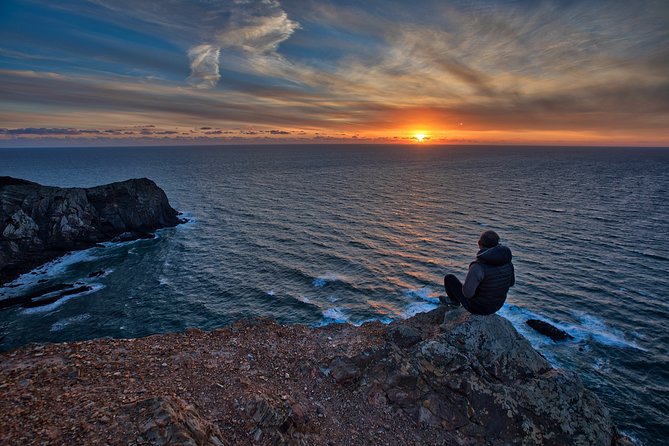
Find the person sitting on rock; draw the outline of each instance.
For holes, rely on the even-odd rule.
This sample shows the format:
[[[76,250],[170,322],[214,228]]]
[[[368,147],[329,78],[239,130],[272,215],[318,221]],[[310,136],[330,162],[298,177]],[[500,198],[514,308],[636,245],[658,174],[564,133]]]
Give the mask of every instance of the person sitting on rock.
[[[440,302],[457,306],[462,305],[470,313],[482,315],[489,315],[494,313],[502,307],[506,299],[509,288],[515,284],[515,277],[511,251],[508,247],[500,245],[498,234],[491,229],[482,233],[478,242],[479,249],[475,261],[471,263],[463,285],[454,274],[449,274],[444,277],[444,285],[448,298],[440,296]]]

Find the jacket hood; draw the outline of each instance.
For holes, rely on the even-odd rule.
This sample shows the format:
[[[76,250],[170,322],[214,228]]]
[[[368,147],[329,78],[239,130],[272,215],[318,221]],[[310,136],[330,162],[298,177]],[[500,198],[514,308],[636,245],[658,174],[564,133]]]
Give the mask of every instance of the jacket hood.
[[[492,248],[485,248],[480,250],[477,254],[477,261],[490,265],[495,266],[499,266],[511,262],[512,256],[510,249],[507,247],[502,245],[498,245]]]

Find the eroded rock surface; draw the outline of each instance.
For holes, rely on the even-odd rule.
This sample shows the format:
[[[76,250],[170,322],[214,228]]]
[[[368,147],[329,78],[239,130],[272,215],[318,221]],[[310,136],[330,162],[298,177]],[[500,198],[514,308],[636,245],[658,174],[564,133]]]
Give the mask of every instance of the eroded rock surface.
[[[125,240],[150,236],[146,233],[162,227],[175,226],[181,222],[176,211],[171,207],[165,194],[154,182],[148,179],[135,179],[89,188],[62,188],[45,186],[29,181],[7,177],[0,177],[0,284],[8,281],[40,264],[73,250],[88,248],[100,242],[112,240],[116,237]]]
[[[473,316],[460,309],[440,308],[391,325],[372,323],[357,327],[341,324],[315,328],[298,325],[283,326],[266,319],[246,320],[210,333],[197,330],[125,340],[106,339],[39,346],[28,346],[0,354],[0,427],[0,444],[139,444],[382,445],[626,445],[598,398],[573,373],[553,368],[506,320],[496,316]]]
[[[476,316],[458,308],[445,313],[439,332],[416,343],[406,343],[406,337],[396,339],[396,329],[390,329],[391,342],[380,348],[363,352],[354,358],[336,358],[332,365],[333,377],[336,369],[346,384],[357,379],[357,386],[373,400],[386,399],[403,410],[415,421],[441,427],[457,436],[464,442],[480,444],[610,445],[616,434],[608,412],[593,393],[584,388],[578,376],[571,372],[555,369],[501,316]],[[410,332],[409,339],[415,339],[415,333],[405,329]]]

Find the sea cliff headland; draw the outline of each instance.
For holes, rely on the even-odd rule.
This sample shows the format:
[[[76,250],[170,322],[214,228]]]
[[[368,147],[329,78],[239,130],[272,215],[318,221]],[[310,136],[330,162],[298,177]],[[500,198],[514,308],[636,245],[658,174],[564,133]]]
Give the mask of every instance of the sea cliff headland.
[[[170,206],[164,191],[148,178],[134,179],[88,188],[65,188],[46,186],[26,180],[9,177],[0,177],[0,285],[9,281],[41,264],[73,250],[84,249],[113,239],[126,240],[149,237],[148,232],[164,227],[174,226],[182,222],[177,211]]]

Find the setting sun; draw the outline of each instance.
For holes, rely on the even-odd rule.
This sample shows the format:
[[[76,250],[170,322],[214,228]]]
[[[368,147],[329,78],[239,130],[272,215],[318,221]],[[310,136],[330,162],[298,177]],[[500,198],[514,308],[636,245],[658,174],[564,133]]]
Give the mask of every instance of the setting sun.
[[[414,135],[415,139],[419,142],[423,142],[427,137],[427,135],[423,133],[418,133]]]

